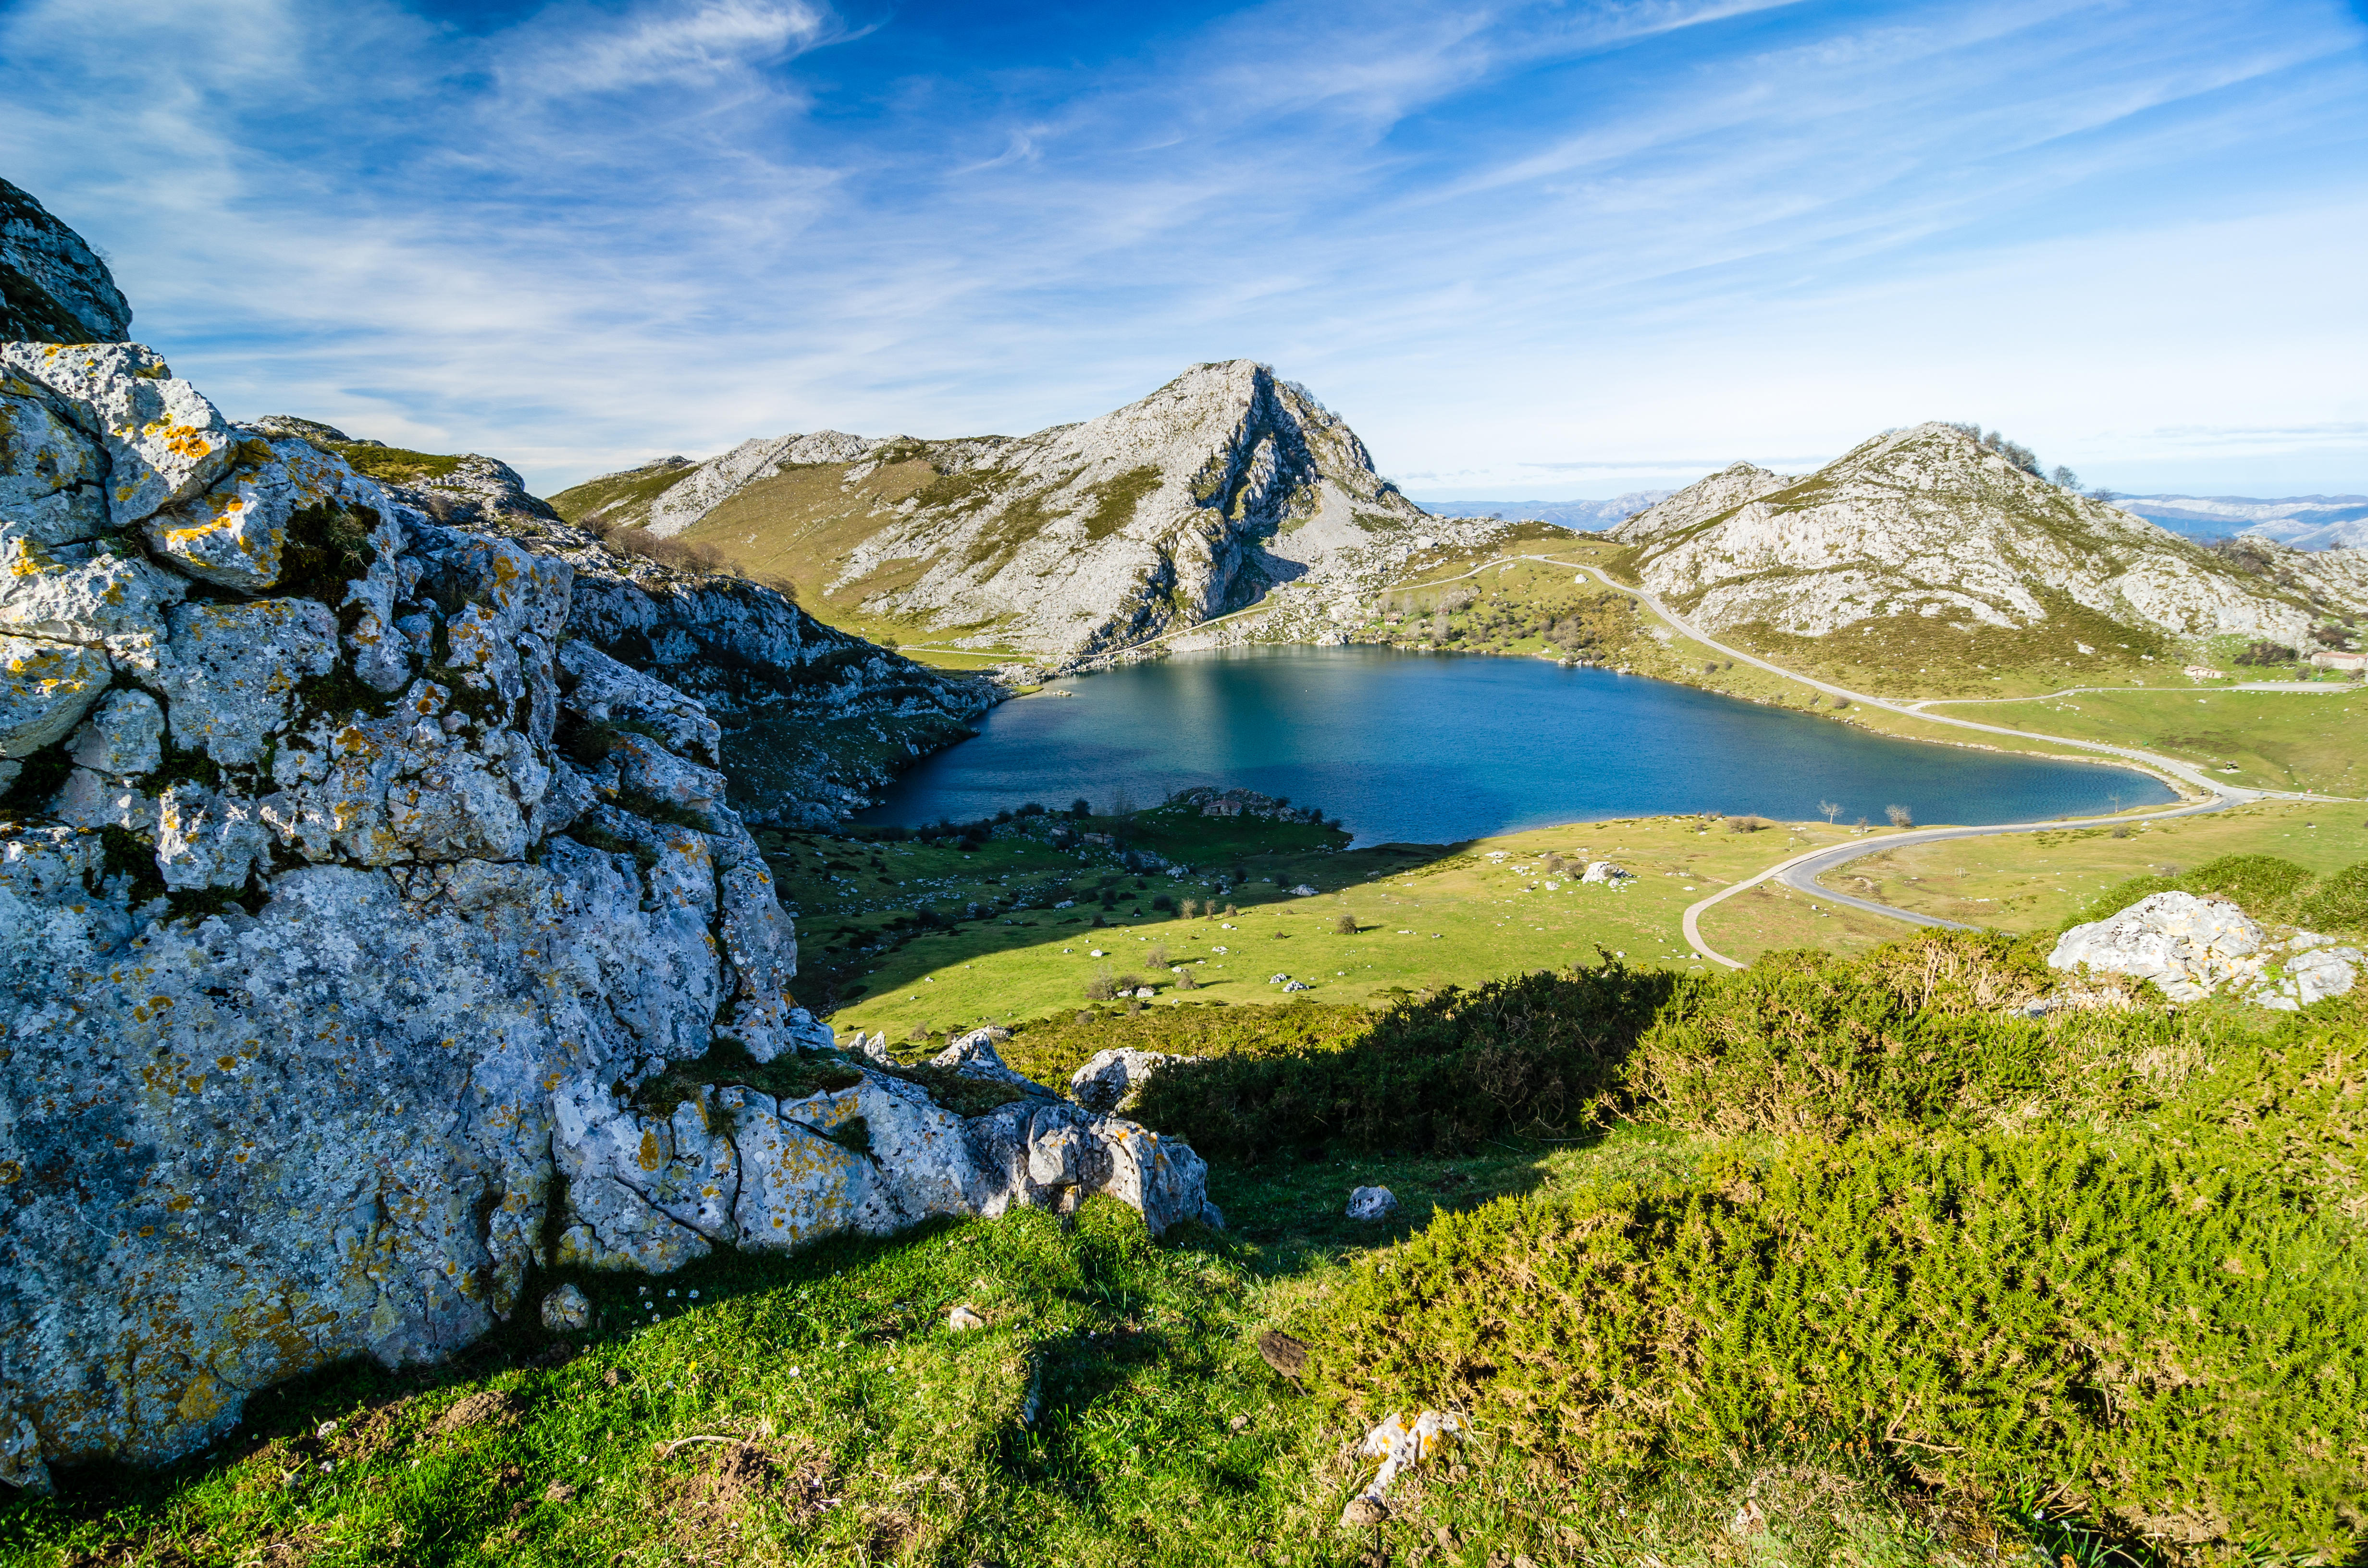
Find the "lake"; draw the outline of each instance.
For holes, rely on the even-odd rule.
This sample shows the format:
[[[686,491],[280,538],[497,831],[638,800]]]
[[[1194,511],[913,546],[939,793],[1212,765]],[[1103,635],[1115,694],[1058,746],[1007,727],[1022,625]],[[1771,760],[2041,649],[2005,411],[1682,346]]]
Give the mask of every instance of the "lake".
[[[1357,842],[1447,843],[1570,821],[1717,811],[1801,821],[1820,815],[1819,801],[1839,802],[1841,821],[1882,821],[1889,805],[1906,805],[1919,823],[1982,824],[2110,811],[2176,799],[2160,781],[2129,769],[1919,744],[1662,681],[1533,659],[1294,646],[1190,654],[1056,682],[1042,695],[1010,700],[988,714],[979,735],[916,764],[860,822],[906,825],[974,819],[1033,801],[1058,809],[1081,796],[1104,812],[1120,797],[1144,807],[1194,785],[1244,787],[1320,809],[1355,833]]]

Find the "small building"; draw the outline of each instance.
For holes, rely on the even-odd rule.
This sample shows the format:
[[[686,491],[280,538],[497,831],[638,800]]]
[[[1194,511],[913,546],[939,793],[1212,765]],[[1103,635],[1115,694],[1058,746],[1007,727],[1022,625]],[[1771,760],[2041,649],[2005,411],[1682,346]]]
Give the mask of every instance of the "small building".
[[[2200,681],[2225,678],[2225,672],[2212,667],[2195,665],[2186,665],[2182,672],[2189,679]]]
[[[2368,669],[2368,652],[2333,651],[2319,651],[2310,655],[2310,664],[2320,667],[2357,672]]]

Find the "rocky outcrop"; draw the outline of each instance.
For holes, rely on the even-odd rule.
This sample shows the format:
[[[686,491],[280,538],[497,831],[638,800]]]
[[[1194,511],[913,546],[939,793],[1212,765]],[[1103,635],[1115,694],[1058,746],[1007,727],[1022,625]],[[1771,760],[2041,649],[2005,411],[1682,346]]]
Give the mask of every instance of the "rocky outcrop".
[[[1356,434],[1304,390],[1250,360],[1199,365],[1144,399],[1098,418],[1027,436],[931,441],[858,437],[831,430],[746,444],[671,477],[648,468],[605,477],[555,497],[562,512],[604,529],[630,526],[711,541],[739,559],[768,562],[852,612],[915,622],[982,644],[1008,643],[1063,658],[1105,654],[1256,603],[1283,584],[1309,592],[1360,594],[1430,545],[1494,537],[1504,524],[1429,517],[1378,475]]]
[[[964,1119],[908,1081],[860,1076],[839,1099],[768,1097],[765,1069],[829,1047],[829,1035],[791,1004],[795,945],[765,864],[716,767],[732,743],[700,702],[574,634],[583,578],[563,552],[438,519],[311,442],[232,424],[144,347],[3,345],[0,362],[0,1478],[39,1485],[49,1457],[168,1458],[202,1444],[263,1384],[358,1353],[402,1363],[448,1356],[514,1308],[538,1264],[663,1267],[716,1244],[771,1244],[1099,1189],[1147,1207],[1155,1224],[1201,1213],[1199,1161],[1139,1129],[1037,1102]],[[871,1141],[829,1138],[862,1117]]]
[[[106,264],[77,233],[49,213],[29,193],[0,178],[0,340],[62,344],[115,342],[127,337],[132,312]]]
[[[2105,920],[2074,926],[2061,935],[2047,961],[2055,969],[2120,975],[2154,983],[2171,1001],[2195,1002],[2222,990],[2269,1008],[2291,1010],[2351,991],[2364,960],[2360,950],[2305,931],[2277,941],[2232,901],[2177,892],[2155,893]]]
[[[495,459],[467,453],[386,487],[393,498],[451,525],[501,537],[567,564],[573,574],[566,635],[693,699],[717,728],[708,761],[723,771],[732,806],[752,824],[790,827],[822,827],[869,805],[905,766],[973,733],[975,721],[1011,692],[998,680],[941,673],[817,620],[776,587],[734,574],[673,565],[608,546],[598,533],[567,522],[548,504],[529,493],[517,472]],[[372,443],[313,421],[276,415],[256,426],[370,461]],[[571,687],[579,675],[575,662],[562,662],[561,679]],[[593,719],[594,723],[636,722],[622,711]]]
[[[2146,520],[2037,477],[1954,425],[1930,424],[1884,434],[1807,477],[1793,478],[1739,464],[1695,483],[1613,531],[1632,550],[1630,572],[1708,630],[1758,627],[1798,637],[1824,636],[1907,616],[1946,626],[2027,631],[2088,611],[2103,622],[2179,639],[2226,634],[2305,642],[2317,613],[2308,597],[2247,572]],[[2346,608],[2368,608],[2355,591]]]

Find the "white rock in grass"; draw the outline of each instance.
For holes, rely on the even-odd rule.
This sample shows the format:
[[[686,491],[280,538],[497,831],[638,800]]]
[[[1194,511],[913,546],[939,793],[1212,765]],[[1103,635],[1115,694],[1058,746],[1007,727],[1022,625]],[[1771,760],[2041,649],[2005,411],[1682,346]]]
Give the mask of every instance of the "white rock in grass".
[[[2047,960],[2053,969],[2087,969],[2153,981],[2171,1001],[2198,1001],[2228,981],[2249,981],[2259,972],[2265,937],[2261,927],[2232,902],[2179,892],[2155,893],[2105,920],[2075,926],[2062,934]]]
[[[1387,1218],[1398,1209],[1397,1201],[1389,1187],[1377,1186],[1360,1186],[1352,1191],[1346,1209],[1347,1218],[1362,1221],[1377,1221]]]
[[[1070,1078],[1071,1098],[1091,1111],[1109,1112],[1120,1110],[1138,1096],[1153,1074],[1167,1064],[1194,1059],[1190,1057],[1127,1048],[1100,1050]]]

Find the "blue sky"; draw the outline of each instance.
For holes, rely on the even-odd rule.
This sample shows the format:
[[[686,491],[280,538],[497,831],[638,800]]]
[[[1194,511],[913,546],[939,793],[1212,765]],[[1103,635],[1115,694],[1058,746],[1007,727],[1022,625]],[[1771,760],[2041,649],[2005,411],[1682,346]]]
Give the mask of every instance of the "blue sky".
[[[1935,417],[1981,420],[2115,488],[2259,494],[2368,490],[2368,3],[1796,3],[1677,0],[1592,5],[823,5],[814,0],[592,0],[559,5],[18,0],[0,5],[0,168],[107,251],[151,341],[234,415],[300,412],[399,444],[502,455],[545,490],[655,455],[825,426],[873,434],[1017,433],[1115,407],[1205,358],[1264,358],[1350,418],[1386,472],[1418,497],[1560,498],[1681,483],[1736,458],[1800,470],[1884,427]]]

